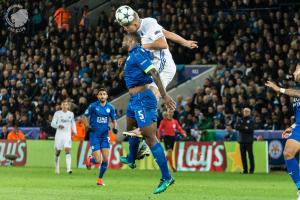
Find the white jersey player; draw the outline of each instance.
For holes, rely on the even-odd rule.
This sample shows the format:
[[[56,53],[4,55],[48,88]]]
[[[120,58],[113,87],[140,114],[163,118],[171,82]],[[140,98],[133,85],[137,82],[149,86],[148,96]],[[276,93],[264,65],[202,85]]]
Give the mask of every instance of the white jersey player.
[[[164,87],[166,88],[175,76],[176,70],[176,66],[174,62],[171,54],[168,47],[167,39],[186,47],[191,49],[198,48],[197,42],[195,41],[185,39],[175,33],[165,30],[162,26],[158,24],[157,20],[149,17],[141,19],[135,11],[133,21],[125,25],[119,24],[123,26],[124,30],[130,33],[136,32],[140,35],[142,47],[152,52],[154,57],[152,61],[156,69],[159,73]],[[139,152],[137,157],[142,158],[146,155],[150,154],[149,148],[147,148],[145,142],[140,143]],[[150,89],[153,91],[158,101],[161,96],[157,87],[154,82],[150,85]],[[141,134],[140,129],[136,129],[131,131],[122,133],[122,134],[133,136],[140,136]],[[123,61],[119,61],[119,65],[121,65]],[[130,130],[132,127],[126,127]]]
[[[196,41],[187,40],[176,34],[172,32],[166,30],[158,24],[156,19],[148,17],[143,19],[139,18],[138,14],[135,11],[134,16],[134,20],[130,23],[124,27],[125,31],[132,33],[133,32],[137,32],[141,37],[142,47],[151,51],[154,57],[152,61],[156,69],[160,74],[161,79],[165,88],[167,87],[174,77],[176,72],[176,66],[174,62],[171,54],[169,50],[166,38],[183,46],[190,48],[190,49],[197,48],[198,46]],[[157,86],[153,83],[149,86],[154,93],[158,100],[160,96]]]
[[[69,107],[69,103],[67,101],[63,101],[61,105],[61,110],[55,112],[51,124],[52,127],[56,129],[55,140],[55,145],[54,143],[55,151],[55,169],[57,174],[59,174],[60,169],[59,165],[60,153],[62,149],[64,149],[66,154],[67,173],[71,174],[72,173],[71,166],[71,156],[72,138],[71,140],[72,133],[77,134],[76,126],[74,117],[74,113],[70,111],[68,111]]]

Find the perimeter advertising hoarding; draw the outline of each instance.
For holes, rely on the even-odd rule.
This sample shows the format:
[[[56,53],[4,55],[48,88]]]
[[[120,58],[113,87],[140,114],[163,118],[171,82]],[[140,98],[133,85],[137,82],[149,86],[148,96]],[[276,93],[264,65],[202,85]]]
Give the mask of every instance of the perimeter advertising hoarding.
[[[27,151],[26,142],[22,141],[14,141],[0,140],[0,166],[7,166],[11,164],[11,162],[7,159],[4,157],[7,155],[14,155],[16,156],[16,160],[12,161],[12,164],[15,166],[23,166],[26,164],[27,156]]]
[[[200,171],[207,172],[211,171],[228,172],[240,172],[243,170],[240,155],[239,144],[236,142],[178,142],[175,144],[174,151],[173,160],[178,171]],[[262,173],[269,173],[268,150],[268,145],[266,141],[254,142],[255,172]],[[119,143],[112,144],[109,166],[109,168],[120,169],[126,169],[129,167],[120,163],[119,158],[122,154],[127,156],[128,142],[123,142],[122,145]],[[85,157],[91,153],[88,142],[85,141],[80,144],[78,150],[78,168],[85,168]],[[137,162],[137,169],[159,169],[153,158],[151,154],[150,156]]]

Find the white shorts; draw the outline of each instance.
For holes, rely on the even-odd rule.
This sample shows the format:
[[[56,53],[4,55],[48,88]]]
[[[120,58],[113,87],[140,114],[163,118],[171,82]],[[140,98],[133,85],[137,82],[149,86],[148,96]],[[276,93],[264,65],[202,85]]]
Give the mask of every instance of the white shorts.
[[[57,150],[63,150],[65,148],[70,148],[72,147],[72,143],[71,134],[67,134],[63,133],[64,134],[56,133],[55,137],[55,141],[54,148]]]
[[[156,61],[157,62],[153,61],[153,64],[158,72],[159,72],[162,83],[165,89],[167,88],[167,87],[173,79],[176,73],[176,66],[173,60],[168,59],[164,64],[159,61],[156,60]],[[156,84],[153,82],[149,85],[157,88],[158,88]]]

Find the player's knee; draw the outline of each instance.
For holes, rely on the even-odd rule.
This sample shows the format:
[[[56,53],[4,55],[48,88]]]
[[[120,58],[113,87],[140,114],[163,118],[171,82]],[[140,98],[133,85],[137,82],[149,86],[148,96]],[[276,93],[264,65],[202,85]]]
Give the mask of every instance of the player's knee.
[[[57,158],[60,154],[60,150],[56,150],[55,154]]]
[[[71,150],[69,149],[65,149],[65,153],[68,154],[72,153],[71,152]]]
[[[145,137],[145,141],[148,146],[151,147],[157,143],[157,139],[156,141],[155,137]]]
[[[285,149],[283,153],[285,160],[288,160],[294,158],[295,154],[291,149]]]
[[[101,161],[100,157],[95,157],[95,163],[97,164],[101,163]]]

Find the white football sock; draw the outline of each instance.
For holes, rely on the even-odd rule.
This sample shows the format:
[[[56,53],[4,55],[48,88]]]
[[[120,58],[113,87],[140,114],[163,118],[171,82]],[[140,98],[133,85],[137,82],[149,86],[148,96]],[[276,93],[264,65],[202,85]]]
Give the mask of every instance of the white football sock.
[[[67,172],[71,171],[71,154],[66,154],[66,162],[67,168]]]
[[[56,174],[59,174],[60,172],[60,168],[59,164],[60,158],[59,156],[55,156],[55,170]]]

